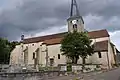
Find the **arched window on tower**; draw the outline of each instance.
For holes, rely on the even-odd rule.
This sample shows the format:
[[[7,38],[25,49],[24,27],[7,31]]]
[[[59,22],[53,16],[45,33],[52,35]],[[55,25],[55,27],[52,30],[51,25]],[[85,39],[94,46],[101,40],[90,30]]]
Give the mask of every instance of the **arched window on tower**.
[[[77,31],[77,24],[74,24],[73,26],[73,30],[76,31]]]

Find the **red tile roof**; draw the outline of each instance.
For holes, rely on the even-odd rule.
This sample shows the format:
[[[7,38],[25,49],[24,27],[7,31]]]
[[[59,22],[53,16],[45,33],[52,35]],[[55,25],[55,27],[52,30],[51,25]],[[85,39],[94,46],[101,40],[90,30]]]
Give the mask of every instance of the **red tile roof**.
[[[108,30],[103,29],[105,30],[102,30],[92,31],[87,34],[91,37],[90,38],[94,39],[97,38],[105,37],[109,37],[109,35],[107,31]]]
[[[56,39],[51,39],[43,41],[43,43],[48,44],[46,45],[51,45],[60,44],[60,43],[63,38],[54,38]]]
[[[25,41],[23,41],[25,44],[34,43],[45,41],[49,41],[50,39],[54,39],[63,37],[67,32],[63,32],[65,33],[62,33],[50,35],[43,36],[30,38],[26,39],[23,40]]]
[[[25,39],[24,40],[25,45],[26,44],[40,42],[44,42],[50,45],[58,43],[60,43],[61,40],[67,32],[63,32],[65,33],[61,33],[50,35],[44,36],[36,37]],[[96,30],[98,31],[94,31],[88,32],[89,37],[93,39],[95,38],[108,37],[109,37],[109,35],[107,31],[108,30]]]

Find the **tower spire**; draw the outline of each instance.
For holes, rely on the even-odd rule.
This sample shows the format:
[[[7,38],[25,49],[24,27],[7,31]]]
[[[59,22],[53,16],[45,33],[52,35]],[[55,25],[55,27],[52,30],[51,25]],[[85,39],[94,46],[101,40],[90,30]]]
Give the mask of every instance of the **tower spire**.
[[[75,16],[80,16],[77,4],[76,0],[72,0],[71,4],[71,8],[70,17]]]
[[[76,0],[71,0],[71,8],[70,17],[80,17],[84,25],[84,21],[81,15],[80,14],[78,7],[77,2]]]
[[[68,24],[68,32],[72,32],[75,31],[80,32],[84,32],[84,22],[82,17],[79,13],[79,10],[76,0],[71,0],[71,9],[70,16],[67,20]]]

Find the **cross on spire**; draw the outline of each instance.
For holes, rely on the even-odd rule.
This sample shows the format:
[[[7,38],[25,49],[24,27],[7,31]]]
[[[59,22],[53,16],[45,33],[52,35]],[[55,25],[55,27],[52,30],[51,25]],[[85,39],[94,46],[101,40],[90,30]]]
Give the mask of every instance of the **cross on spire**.
[[[76,0],[72,0],[71,7],[71,11],[70,15],[71,17],[74,16],[80,16],[77,4]]]

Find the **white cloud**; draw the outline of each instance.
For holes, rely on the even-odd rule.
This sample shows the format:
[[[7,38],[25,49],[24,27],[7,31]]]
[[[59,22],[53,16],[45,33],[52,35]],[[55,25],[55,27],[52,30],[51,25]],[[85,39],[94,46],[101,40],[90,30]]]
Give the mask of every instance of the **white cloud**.
[[[67,25],[63,25],[65,26],[59,26],[59,28],[57,27],[53,27],[48,29],[41,32],[36,33],[32,33],[28,35],[25,35],[25,38],[28,38],[41,36],[54,34],[58,33],[67,32]]]
[[[111,17],[108,19],[104,18],[106,17],[96,15],[88,14],[88,15],[84,17],[85,25],[87,30],[93,30],[102,29],[106,29],[110,31],[115,31],[120,30],[120,28],[119,25],[120,27],[120,23],[119,20],[120,22],[120,17],[116,16]]]
[[[116,46],[120,51],[120,34],[119,36],[120,32],[120,31],[117,31],[113,32],[109,32],[111,40]]]
[[[28,36],[31,34],[33,34],[33,36],[38,36],[34,34],[43,35],[47,33],[47,34],[58,33],[68,29],[58,29],[64,25],[65,25],[66,21],[67,17],[68,18],[70,10],[70,6],[71,0],[4,0],[4,4],[1,8],[0,6],[0,37],[5,37],[9,39],[10,40],[14,40],[19,37],[23,33]],[[86,29],[88,30],[107,29],[112,32],[113,31],[115,31],[120,30],[120,22],[119,24],[120,19],[120,15],[119,4],[120,4],[119,0],[77,0],[81,15],[85,16],[84,17]]]
[[[94,29],[98,29],[97,25],[98,27],[98,23],[99,25],[100,23],[103,19],[103,18],[104,17],[95,15],[89,14],[88,15],[84,17],[85,25],[86,29],[91,30],[94,28]],[[100,27],[99,28],[100,30]]]

